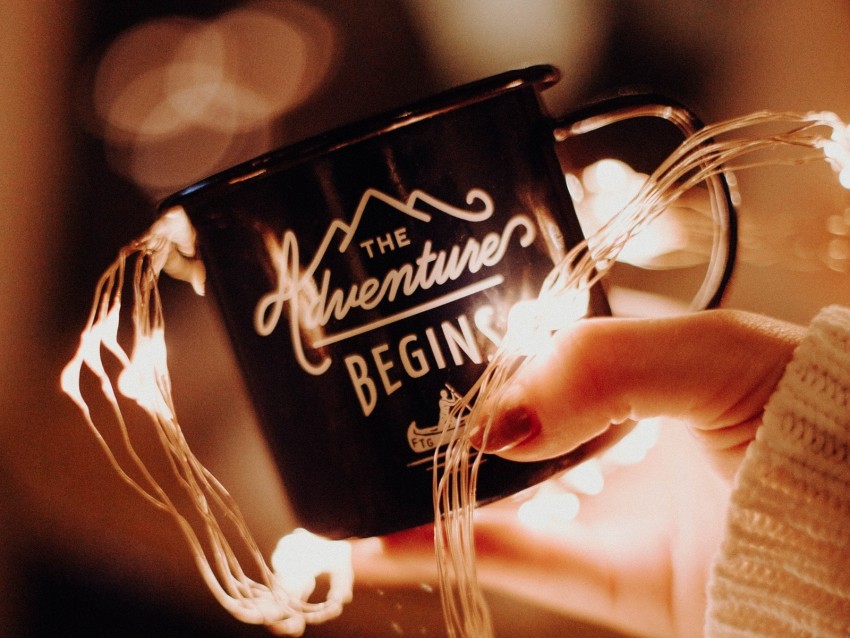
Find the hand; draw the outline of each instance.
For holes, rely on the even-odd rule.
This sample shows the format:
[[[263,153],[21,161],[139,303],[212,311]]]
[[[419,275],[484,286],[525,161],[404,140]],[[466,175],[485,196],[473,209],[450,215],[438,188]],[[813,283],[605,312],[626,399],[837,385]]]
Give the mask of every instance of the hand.
[[[500,402],[485,449],[512,460],[529,461],[560,455],[601,433],[611,424],[633,419],[661,416],[683,419],[726,476],[731,478],[761,422],[762,412],[803,333],[803,328],[756,315],[723,310],[659,319],[589,319],[557,334],[551,355],[536,360],[512,385]]]
[[[701,636],[709,562],[720,539],[728,489],[695,450],[703,449],[728,479],[734,472],[761,421],[762,411],[803,333],[801,328],[753,315],[729,311],[710,311],[681,317],[649,320],[589,319],[556,336],[554,354],[526,369],[499,405],[487,448],[514,460],[531,460],[561,454],[626,418],[666,416],[684,420],[693,437],[668,427],[659,446],[643,464],[620,470],[610,477],[603,493],[584,502],[578,520],[558,533],[524,529],[509,501],[478,510],[475,526],[479,577],[483,587],[513,594],[544,606],[620,628],[629,635],[668,636]],[[355,548],[356,568],[362,584],[434,579],[433,534],[427,527],[387,537],[379,549],[372,545]]]

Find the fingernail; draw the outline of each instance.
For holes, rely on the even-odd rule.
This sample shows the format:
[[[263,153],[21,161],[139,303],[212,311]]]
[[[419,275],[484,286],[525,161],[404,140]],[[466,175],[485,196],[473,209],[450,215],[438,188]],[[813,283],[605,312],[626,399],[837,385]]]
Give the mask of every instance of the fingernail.
[[[513,407],[498,414],[491,426],[484,449],[488,453],[499,453],[510,449],[528,440],[539,433],[541,427],[539,419],[535,412],[525,407]]]

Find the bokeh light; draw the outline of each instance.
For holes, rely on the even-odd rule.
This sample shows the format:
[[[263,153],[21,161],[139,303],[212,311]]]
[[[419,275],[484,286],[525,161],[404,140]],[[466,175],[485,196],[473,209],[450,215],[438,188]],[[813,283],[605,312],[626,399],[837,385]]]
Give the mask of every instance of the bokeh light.
[[[564,74],[561,81],[546,92],[546,101],[558,111],[575,99],[576,92],[592,79],[598,60],[597,52],[603,44],[606,30],[609,25],[609,8],[600,3],[577,0],[566,2],[558,0],[528,0],[521,2],[506,0],[427,0],[406,0],[406,5],[415,17],[424,43],[440,74],[447,82],[458,83],[535,63],[548,63],[559,67]]]
[[[296,3],[254,2],[207,20],[176,16],[151,20],[123,33],[109,47],[98,64],[93,91],[94,109],[112,169],[135,183],[155,199],[222,168],[266,151],[274,144],[272,127],[289,111],[303,104],[325,82],[333,65],[337,43],[336,31],[330,19],[314,8]]]
[[[600,494],[605,489],[605,476],[620,467],[641,463],[659,440],[663,419],[652,418],[638,421],[632,430],[613,446],[598,457],[589,459],[558,476],[523,492],[514,498],[520,502],[517,507],[517,517],[521,524],[530,530],[555,533],[571,524],[582,509],[580,496],[591,497]]]

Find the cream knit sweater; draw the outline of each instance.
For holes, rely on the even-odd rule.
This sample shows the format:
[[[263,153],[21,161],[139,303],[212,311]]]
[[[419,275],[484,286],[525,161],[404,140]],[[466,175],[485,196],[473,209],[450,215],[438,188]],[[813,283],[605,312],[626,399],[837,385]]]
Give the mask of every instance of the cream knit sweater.
[[[819,312],[767,405],[764,420],[738,474],[728,514],[723,543],[712,567],[705,634],[709,637],[850,637],[850,310],[833,306]]]

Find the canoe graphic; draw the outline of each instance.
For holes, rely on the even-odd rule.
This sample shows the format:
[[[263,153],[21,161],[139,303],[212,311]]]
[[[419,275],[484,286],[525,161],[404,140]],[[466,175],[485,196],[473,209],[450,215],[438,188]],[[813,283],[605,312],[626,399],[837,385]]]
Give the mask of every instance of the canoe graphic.
[[[415,420],[408,425],[407,435],[409,446],[415,452],[426,452],[433,451],[439,444],[444,431],[447,435],[458,428],[458,421],[452,418],[451,412],[453,407],[460,401],[461,397],[452,387],[447,385],[446,389],[441,390],[441,396],[439,402],[439,419],[436,425],[425,427],[418,427]]]

